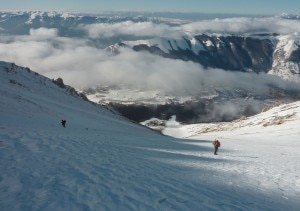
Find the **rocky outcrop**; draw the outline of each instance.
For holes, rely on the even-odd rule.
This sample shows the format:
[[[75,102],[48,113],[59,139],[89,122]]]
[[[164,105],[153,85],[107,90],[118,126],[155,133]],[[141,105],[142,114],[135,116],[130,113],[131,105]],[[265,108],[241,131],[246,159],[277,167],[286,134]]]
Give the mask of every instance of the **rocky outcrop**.
[[[270,73],[273,74],[277,75],[285,79],[297,82],[300,82],[300,42],[299,37],[292,35],[287,35],[285,36],[280,36],[278,42],[277,47],[274,52],[273,55],[273,59],[274,61]]]

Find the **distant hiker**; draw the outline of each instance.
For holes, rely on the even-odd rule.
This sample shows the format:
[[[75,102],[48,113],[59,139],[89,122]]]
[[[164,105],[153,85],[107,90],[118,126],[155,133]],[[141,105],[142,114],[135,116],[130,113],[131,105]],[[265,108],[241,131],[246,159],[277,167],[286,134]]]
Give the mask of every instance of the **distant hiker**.
[[[63,127],[66,127],[66,120],[61,120],[61,123]]]
[[[217,154],[218,149],[221,145],[219,141],[220,140],[215,139],[212,143],[214,146],[215,152],[214,150],[214,155],[218,155]]]

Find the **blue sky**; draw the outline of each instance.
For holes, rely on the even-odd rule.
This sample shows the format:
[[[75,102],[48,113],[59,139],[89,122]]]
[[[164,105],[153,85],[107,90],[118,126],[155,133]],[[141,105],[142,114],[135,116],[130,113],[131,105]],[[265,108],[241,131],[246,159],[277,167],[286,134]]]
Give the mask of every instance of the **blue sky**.
[[[46,10],[81,11],[88,12],[125,10],[132,11],[159,11],[182,12],[220,13],[252,14],[279,14],[284,12],[287,13],[300,14],[300,0],[52,0],[48,1],[40,0],[0,0],[1,10]]]

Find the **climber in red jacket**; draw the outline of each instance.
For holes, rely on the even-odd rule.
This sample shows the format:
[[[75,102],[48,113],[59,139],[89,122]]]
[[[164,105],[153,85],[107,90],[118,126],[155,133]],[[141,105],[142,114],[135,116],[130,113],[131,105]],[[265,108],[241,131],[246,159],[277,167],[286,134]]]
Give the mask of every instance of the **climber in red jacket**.
[[[215,139],[212,143],[214,146],[215,152],[214,150],[214,155],[218,155],[217,154],[218,149],[221,145],[219,141],[220,140]]]

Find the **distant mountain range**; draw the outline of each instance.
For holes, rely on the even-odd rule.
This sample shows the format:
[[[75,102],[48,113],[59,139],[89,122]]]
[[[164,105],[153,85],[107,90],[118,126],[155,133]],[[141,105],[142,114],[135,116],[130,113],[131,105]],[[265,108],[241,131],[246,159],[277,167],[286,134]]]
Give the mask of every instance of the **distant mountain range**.
[[[117,23],[126,21],[141,22],[150,21],[156,23],[160,22],[164,22],[162,18],[147,17],[135,15],[129,16],[121,16],[116,14],[108,15],[92,15],[76,13],[58,12],[43,12],[39,11],[33,12],[19,11],[21,12],[0,12],[0,26],[5,33],[13,35],[23,35],[29,33],[30,29],[35,28],[39,28],[43,27],[48,28],[55,28],[59,29],[60,35],[70,37],[79,37],[84,35],[84,32],[78,29],[79,26],[88,24],[105,23]]]
[[[139,36],[135,37],[127,35],[118,36],[101,40],[101,44],[96,40],[100,38],[93,38],[92,45],[104,47],[116,54],[120,47],[129,47],[136,51],[145,51],[168,58],[194,62],[199,63],[205,67],[219,68],[226,70],[248,72],[246,71],[262,72],[274,74],[289,80],[300,82],[300,38],[296,35],[281,35],[276,33],[242,34],[238,35],[222,34],[201,34],[195,35],[187,33],[184,36],[177,38],[168,37],[168,33],[164,37],[148,39],[152,36],[143,35],[144,39]],[[81,37],[86,36],[85,32],[79,27],[86,25],[101,23],[106,23],[110,24],[131,21],[137,23],[141,22],[162,23],[173,26],[189,22],[188,20],[184,21],[174,20],[158,17],[148,17],[135,14],[124,16],[110,15],[95,15],[77,14],[53,12],[0,12],[0,30],[3,34],[20,35],[29,34],[30,29],[35,29],[43,27],[59,29],[59,35],[69,37]],[[299,19],[298,15],[281,14],[283,19]]]

